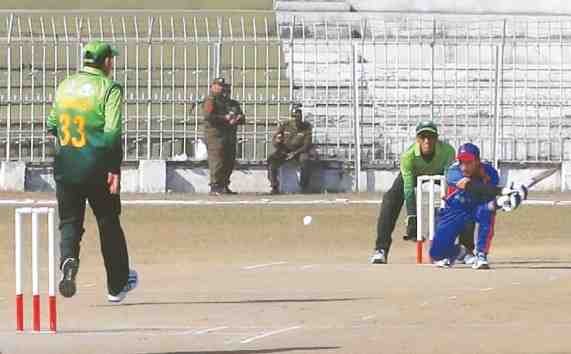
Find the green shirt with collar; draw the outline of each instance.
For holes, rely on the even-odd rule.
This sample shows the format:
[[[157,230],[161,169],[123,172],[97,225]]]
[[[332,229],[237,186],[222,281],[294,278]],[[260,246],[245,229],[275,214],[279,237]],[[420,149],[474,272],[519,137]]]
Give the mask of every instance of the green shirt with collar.
[[[422,157],[419,144],[416,143],[411,146],[401,155],[400,164],[400,168],[403,180],[404,188],[404,197],[408,216],[416,216],[416,208],[415,189],[418,176],[425,175],[444,175],[446,168],[455,160],[455,150],[450,144],[438,140],[435,145],[435,149],[433,157],[428,162]]]
[[[106,76],[102,70],[92,67],[84,66],[80,72],[69,77],[60,83],[56,91],[52,109],[47,119],[48,130],[57,137],[56,152],[54,163],[54,177],[56,181],[78,184],[96,180],[110,172],[119,173],[122,160],[121,136],[122,132],[122,112],[123,90],[121,86]]]

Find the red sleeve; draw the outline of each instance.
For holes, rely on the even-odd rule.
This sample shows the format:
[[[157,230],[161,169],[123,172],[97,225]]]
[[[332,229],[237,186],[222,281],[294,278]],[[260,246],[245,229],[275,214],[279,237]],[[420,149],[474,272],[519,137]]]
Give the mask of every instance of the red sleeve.
[[[210,99],[207,99],[204,103],[204,111],[207,113],[213,113],[215,108],[214,106],[214,102]]]

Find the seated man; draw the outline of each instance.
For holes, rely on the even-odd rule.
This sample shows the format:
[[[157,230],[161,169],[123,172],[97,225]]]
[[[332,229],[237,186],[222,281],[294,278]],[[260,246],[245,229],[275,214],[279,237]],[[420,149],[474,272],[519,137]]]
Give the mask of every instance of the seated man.
[[[478,232],[475,250],[476,259],[472,267],[476,269],[490,269],[487,257],[494,233],[495,215],[497,209],[501,208],[506,211],[515,210],[527,196],[527,189],[524,185],[516,188],[498,188],[499,177],[495,168],[489,163],[481,161],[479,148],[475,144],[468,143],[461,146],[458,151],[457,160],[448,170],[446,175],[449,188],[446,198],[446,207],[441,210],[432,244],[429,253],[431,258],[440,266],[452,266],[464,250],[462,246],[456,244],[456,239],[461,231],[465,229],[467,224],[478,223]],[[496,200],[497,195],[503,196]]]
[[[298,161],[301,165],[301,172],[300,183],[302,191],[307,191],[311,175],[311,160],[316,160],[317,156],[312,144],[312,126],[310,123],[303,121],[302,112],[300,106],[294,106],[290,113],[291,119],[279,125],[278,129],[274,135],[272,141],[275,150],[268,158],[268,177],[271,187],[271,194],[279,194],[279,183],[278,176],[279,168],[286,162],[292,160]]]

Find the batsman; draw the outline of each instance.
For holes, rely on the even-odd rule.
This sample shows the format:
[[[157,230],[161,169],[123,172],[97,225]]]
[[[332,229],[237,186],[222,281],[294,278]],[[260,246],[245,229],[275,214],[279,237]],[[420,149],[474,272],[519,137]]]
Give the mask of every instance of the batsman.
[[[490,163],[480,160],[480,150],[475,144],[467,143],[459,147],[456,161],[447,171],[446,178],[449,189],[445,199],[446,207],[441,209],[433,241],[430,250],[430,257],[441,267],[451,267],[465,250],[463,246],[456,244],[456,239],[467,224],[476,223],[478,228],[474,253],[476,258],[472,266],[475,269],[489,269],[488,257],[495,226],[496,210],[501,209],[507,212],[514,210],[527,198],[528,188],[524,185],[517,185],[513,184],[509,187],[502,188],[498,186],[499,180],[498,172]]]
[[[61,255],[60,266],[62,277],[58,287],[63,297],[72,297],[76,292],[76,278],[80,262],[80,244],[84,230],[84,221],[86,201],[88,201],[95,215],[99,229],[101,248],[107,275],[108,302],[121,302],[129,291],[135,288],[138,282],[137,272],[129,269],[129,259],[126,242],[120,222],[121,203],[119,194],[120,190],[120,168],[123,154],[121,145],[123,89],[120,85],[109,78],[117,51],[108,44],[101,41],[90,41],[83,49],[83,66],[79,73],[69,77],[58,85],[52,110],[47,119],[48,131],[56,137],[56,150],[53,167],[59,215],[59,227],[61,234]]]

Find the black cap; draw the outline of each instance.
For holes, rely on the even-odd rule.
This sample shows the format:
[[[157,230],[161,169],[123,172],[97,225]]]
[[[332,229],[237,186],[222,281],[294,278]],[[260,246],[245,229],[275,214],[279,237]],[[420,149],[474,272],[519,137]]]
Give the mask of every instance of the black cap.
[[[417,124],[416,129],[416,135],[418,135],[424,132],[428,132],[434,134],[434,135],[438,135],[438,130],[436,125],[434,122],[426,120],[427,121],[422,121]]]
[[[222,77],[217,77],[219,78],[215,78],[212,82],[212,85],[217,84],[223,86],[227,85],[226,84],[226,82],[224,78]]]

